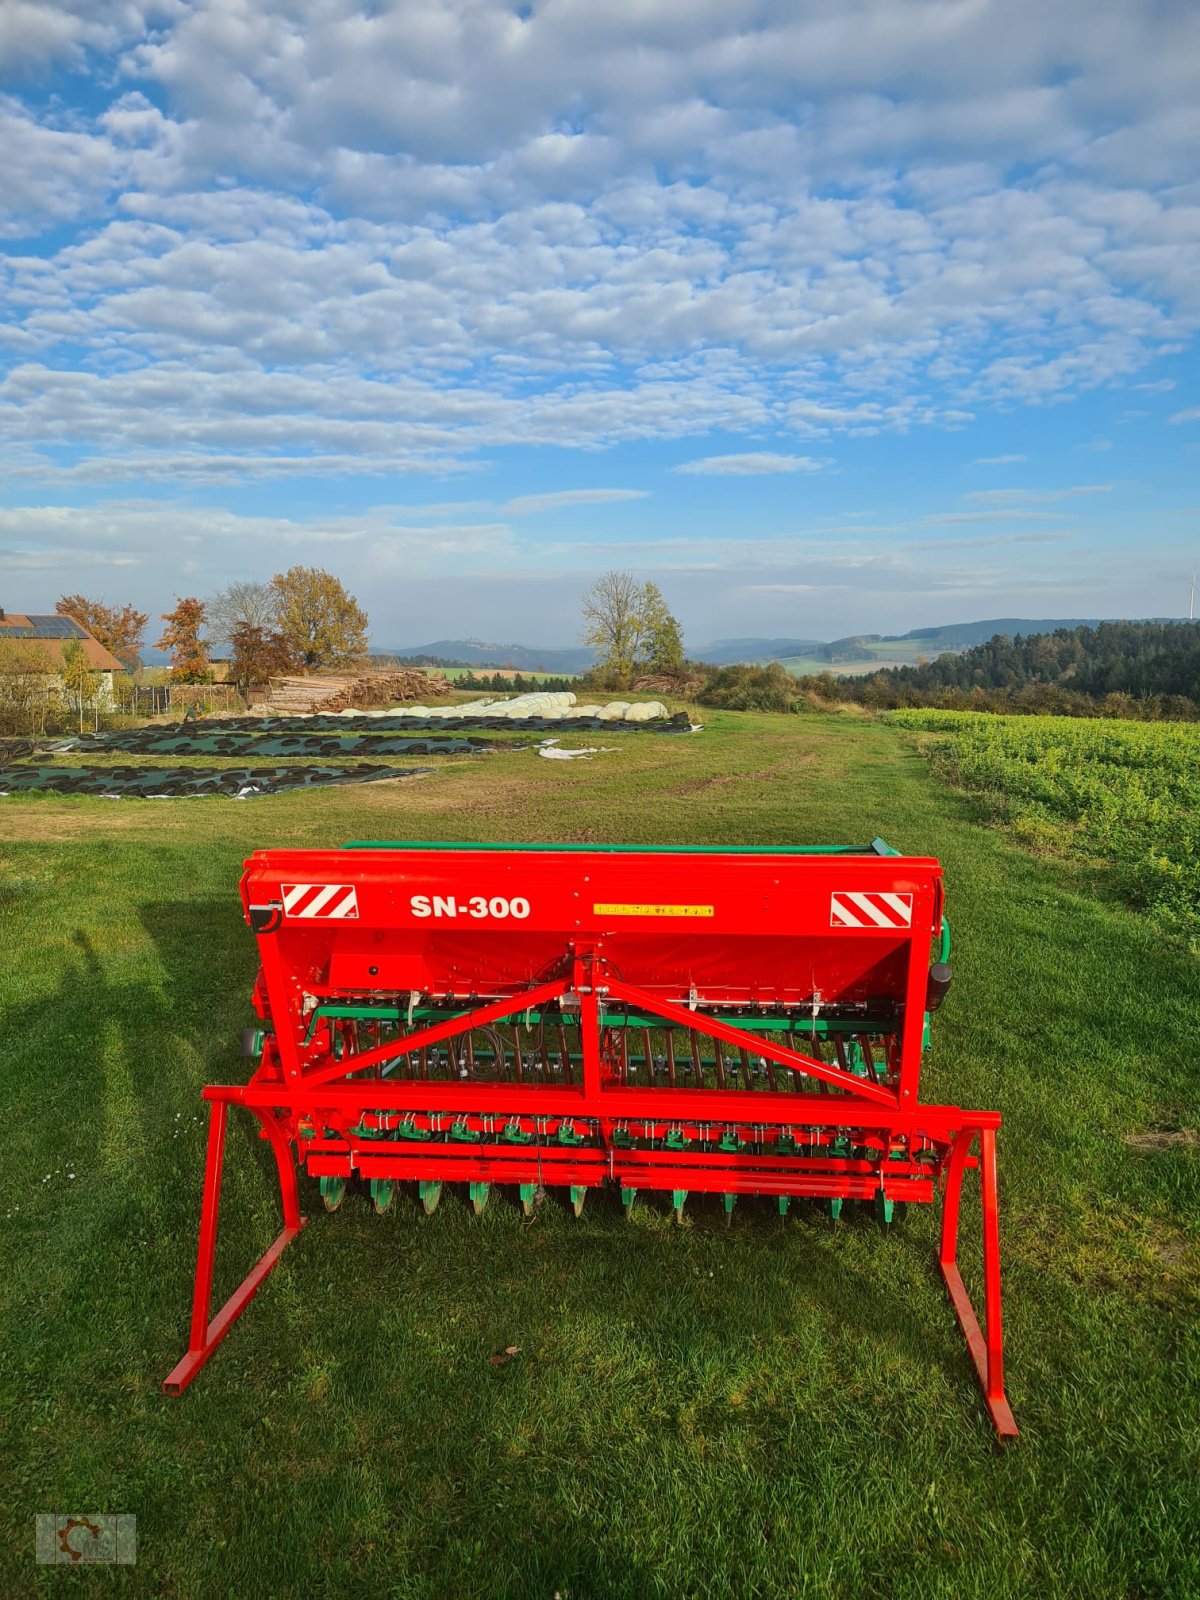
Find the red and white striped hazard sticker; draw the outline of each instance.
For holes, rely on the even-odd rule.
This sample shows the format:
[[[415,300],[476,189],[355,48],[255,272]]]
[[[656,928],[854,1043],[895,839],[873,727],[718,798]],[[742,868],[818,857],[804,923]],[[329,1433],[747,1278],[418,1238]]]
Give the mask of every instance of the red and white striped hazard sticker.
[[[831,893],[831,927],[898,929],[911,927],[912,922],[913,895],[909,893],[857,892],[842,891]]]
[[[281,889],[284,913],[287,917],[295,919],[357,919],[359,915],[356,890],[352,884],[282,884]]]

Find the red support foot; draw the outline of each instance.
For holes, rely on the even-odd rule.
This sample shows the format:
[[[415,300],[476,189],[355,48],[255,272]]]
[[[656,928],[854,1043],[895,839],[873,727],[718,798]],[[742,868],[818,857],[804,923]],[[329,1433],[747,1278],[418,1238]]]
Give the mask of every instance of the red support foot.
[[[1018,1430],[1005,1394],[1004,1383],[995,1130],[979,1129],[983,1235],[986,1335],[982,1330],[957,1265],[957,1239],[961,1189],[967,1158],[977,1130],[968,1128],[956,1134],[948,1165],[939,1261],[941,1270],[982,1386],[985,1403],[1001,1441],[1018,1437]]]
[[[179,1394],[192,1382],[275,1266],[286,1245],[304,1228],[306,1219],[299,1215],[294,1165],[282,1136],[268,1114],[259,1117],[273,1146],[279,1167],[285,1227],[213,1319],[209,1319],[224,1147],[227,1101],[212,1100],[189,1349],[164,1381],[164,1393]]]

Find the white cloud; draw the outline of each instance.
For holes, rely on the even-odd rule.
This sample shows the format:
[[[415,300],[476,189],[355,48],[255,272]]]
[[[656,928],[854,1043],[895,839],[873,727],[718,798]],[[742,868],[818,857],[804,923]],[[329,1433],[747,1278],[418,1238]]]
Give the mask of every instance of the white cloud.
[[[821,463],[812,457],[766,452],[718,455],[701,458],[681,464],[674,468],[676,472],[695,475],[715,475],[750,476],[820,470]]]
[[[635,489],[602,488],[565,490],[521,496],[508,501],[502,509],[510,515],[519,516],[580,505],[597,505],[621,503],[646,497],[648,491]]]
[[[1116,487],[1112,484],[1092,484],[1049,489],[1005,488],[969,492],[961,497],[967,502],[1000,506],[1026,506],[1052,504],[1071,498],[1112,493]]]
[[[977,466],[993,466],[1024,463],[1029,458],[1024,454],[1007,454],[989,457],[977,458],[971,464]]]
[[[1177,425],[1196,421],[1200,421],[1200,407],[1181,410],[1173,415],[1168,419],[1171,424]]]
[[[144,34],[149,25],[180,14],[182,7],[176,0],[69,0],[5,0],[0,9],[0,65],[9,75],[39,71],[56,62],[79,63],[87,50],[111,51]]]
[[[1200,79],[1200,10],[1117,0],[1099,12],[1083,0],[915,0],[900,14],[890,0],[655,0],[599,6],[576,0],[518,10],[505,0],[326,0],[314,10],[282,0],[11,0],[0,8],[0,51],[15,90],[0,103],[7,235],[22,242],[1,263],[0,350],[10,358],[0,428],[13,469],[69,484],[461,471],[491,449],[530,445],[582,449],[715,433],[806,440],[956,426],[998,403],[1036,406],[1135,378],[1161,352],[1184,347],[1200,322],[1200,199],[1194,174]],[[697,473],[813,470],[813,457],[751,451],[684,464]],[[36,78],[56,66],[81,78]]]

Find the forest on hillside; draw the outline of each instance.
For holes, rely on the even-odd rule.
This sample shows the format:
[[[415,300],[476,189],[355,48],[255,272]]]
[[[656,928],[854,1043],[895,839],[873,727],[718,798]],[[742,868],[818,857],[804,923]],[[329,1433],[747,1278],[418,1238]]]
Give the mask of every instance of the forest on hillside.
[[[803,680],[803,687],[823,699],[854,700],[874,706],[955,705],[964,701],[1017,702],[1021,708],[1087,712],[1090,703],[1130,701],[1145,715],[1193,717],[1200,706],[1200,622],[1118,621],[1011,637],[1000,634],[973,648],[912,666],[884,669],[859,679],[836,679],[827,674]]]

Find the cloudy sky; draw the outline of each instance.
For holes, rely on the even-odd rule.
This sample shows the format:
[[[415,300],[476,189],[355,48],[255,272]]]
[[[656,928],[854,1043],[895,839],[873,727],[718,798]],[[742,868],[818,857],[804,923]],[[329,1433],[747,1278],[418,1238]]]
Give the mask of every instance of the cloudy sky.
[[[301,562],[328,565],[361,596],[380,646],[469,634],[552,645],[576,640],[579,589],[595,571],[622,565],[658,578],[694,642],[745,634],[822,636],[992,616],[1180,615],[1200,548],[1200,8],[1190,0],[110,0],[0,0],[0,605],[37,611],[71,588],[161,611],[173,598]]]

